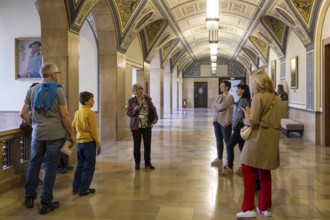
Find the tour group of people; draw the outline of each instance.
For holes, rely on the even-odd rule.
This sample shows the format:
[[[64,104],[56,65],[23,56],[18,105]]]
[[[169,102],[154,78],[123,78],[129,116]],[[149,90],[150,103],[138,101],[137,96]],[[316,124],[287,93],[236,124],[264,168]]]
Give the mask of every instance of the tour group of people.
[[[212,107],[215,111],[213,123],[216,140],[217,157],[211,162],[211,166],[224,166],[220,175],[234,175],[234,147],[238,144],[241,155],[241,166],[236,169],[235,173],[243,175],[244,189],[244,195],[241,212],[237,213],[236,217],[256,217],[257,213],[267,216],[271,216],[271,171],[279,167],[280,110],[280,99],[276,95],[273,82],[266,72],[262,69],[251,74],[251,79],[253,98],[251,98],[249,85],[242,83],[237,86],[236,94],[240,97],[234,108],[234,98],[229,92],[231,85],[230,81],[222,81],[220,85],[221,94],[213,102]],[[40,84],[35,85],[28,90],[20,115],[28,124],[32,125],[32,135],[30,163],[26,174],[25,193],[25,208],[33,208],[37,195],[38,182],[40,169],[43,163],[45,174],[42,183],[41,201],[39,208],[39,214],[49,213],[60,206],[59,201],[53,201],[53,190],[56,177],[56,173],[61,156],[60,149],[68,139],[72,148],[77,142],[77,153],[78,163],[75,170],[71,193],[83,196],[96,192],[94,188],[90,188],[95,170],[96,156],[101,153],[101,148],[96,117],[92,108],[94,104],[94,95],[86,91],[80,93],[79,100],[82,107],[76,111],[72,122],[67,106],[67,94],[63,87],[58,83],[61,73],[57,65],[52,63],[45,63],[40,69],[40,74],[43,80]],[[141,155],[141,141],[143,138],[144,148],[144,164],[146,169],[155,169],[151,162],[151,144],[152,128],[158,121],[158,114],[150,96],[144,94],[142,85],[135,83],[132,87],[133,97],[128,100],[126,113],[130,120],[130,127],[134,143],[133,153],[136,171],[140,171]],[[240,135],[240,130],[247,124],[252,130],[249,140],[243,140]],[[260,181],[259,203],[255,208],[254,200],[255,190]],[[226,145],[227,161],[223,165],[223,154],[224,146],[223,141]]]
[[[251,101],[250,89],[248,85],[243,83],[238,84],[236,92],[239,99],[234,109],[234,97],[229,92],[231,88],[231,82],[225,80],[221,82],[220,87],[221,94],[215,100],[212,105],[214,112],[213,124],[216,142],[217,157],[211,162],[211,166],[216,166],[223,167],[220,175],[232,175],[234,173],[243,175],[244,191],[243,201],[240,212],[235,215],[239,218],[247,218],[256,217],[258,213],[267,217],[271,216],[272,195],[271,174],[271,170],[279,168],[279,148],[280,130],[281,102],[274,89],[274,84],[272,80],[264,70],[265,69],[261,69],[251,74],[251,80],[253,97]],[[240,165],[234,172],[234,147],[238,144],[241,154]],[[244,126],[249,126],[252,130],[250,137],[246,140],[242,139],[240,132]],[[260,190],[258,203],[256,207],[254,202],[255,192]],[[227,155],[225,165],[223,161],[224,142],[225,142]]]
[[[72,193],[82,196],[97,192],[94,188],[90,188],[95,170],[96,156],[101,153],[101,146],[96,117],[92,108],[95,102],[93,94],[87,91],[81,92],[79,97],[79,101],[82,107],[75,112],[73,120],[71,120],[67,105],[67,94],[62,85],[58,83],[61,73],[57,65],[52,63],[44,63],[40,69],[41,83],[34,83],[27,92],[23,106],[20,115],[27,125],[32,125],[32,134],[30,163],[26,174],[25,191],[25,203],[26,208],[34,208],[34,202],[37,198],[37,189],[39,181],[41,167],[43,167],[42,184],[41,201],[38,209],[40,214],[46,214],[61,206],[58,201],[53,201],[53,190],[56,178],[56,173],[61,173],[58,168],[71,168],[63,162],[63,155],[60,150],[67,140],[70,142],[70,149],[77,143],[77,154],[78,162],[75,171],[72,186]],[[132,88],[133,97],[128,101],[127,114],[130,118],[130,126],[134,142],[134,149],[135,169],[140,171],[140,162],[141,158],[140,149],[142,136],[144,143],[144,157],[146,169],[156,169],[151,163],[151,127],[158,122],[158,115],[156,109],[149,96],[143,94],[143,87],[139,84],[134,84]]]

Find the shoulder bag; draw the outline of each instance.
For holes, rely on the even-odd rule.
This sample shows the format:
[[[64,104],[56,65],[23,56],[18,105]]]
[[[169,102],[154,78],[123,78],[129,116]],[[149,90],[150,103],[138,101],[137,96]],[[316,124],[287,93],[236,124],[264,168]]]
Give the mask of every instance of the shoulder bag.
[[[242,128],[241,127],[240,134],[242,139],[247,140],[250,138],[252,132],[252,128],[246,125]],[[273,100],[271,104],[267,110],[266,112],[273,108],[273,107],[275,103],[275,94]]]

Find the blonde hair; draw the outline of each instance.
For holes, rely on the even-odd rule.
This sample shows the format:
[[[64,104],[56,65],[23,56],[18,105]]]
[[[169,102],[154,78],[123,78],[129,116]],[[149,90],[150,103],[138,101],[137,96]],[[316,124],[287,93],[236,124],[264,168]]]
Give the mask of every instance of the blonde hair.
[[[252,88],[254,93],[261,92],[266,92],[273,93],[275,92],[274,88],[274,84],[272,80],[265,71],[264,69],[260,69],[252,74],[251,76]]]

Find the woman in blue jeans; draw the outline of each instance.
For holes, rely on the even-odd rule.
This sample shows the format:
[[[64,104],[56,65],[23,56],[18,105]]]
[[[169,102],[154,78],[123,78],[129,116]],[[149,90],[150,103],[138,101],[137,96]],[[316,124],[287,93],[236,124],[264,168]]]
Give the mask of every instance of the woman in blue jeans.
[[[214,130],[216,139],[217,151],[217,157],[211,162],[211,166],[222,166],[223,162],[222,163],[223,151],[223,140],[225,140],[226,145],[231,137],[232,127],[232,122],[233,108],[234,98],[229,92],[231,85],[230,81],[225,80],[221,82],[220,87],[221,94],[217,97],[215,101],[213,102],[212,107],[215,111],[213,122]]]
[[[237,87],[236,93],[240,98],[236,105],[233,117],[233,122],[232,124],[233,128],[233,132],[231,137],[227,144],[227,163],[223,168],[222,172],[220,173],[223,175],[228,175],[233,174],[234,151],[234,148],[237,143],[241,152],[244,145],[245,140],[242,139],[240,135],[240,129],[244,126],[243,122],[245,117],[244,113],[243,108],[250,107],[251,100],[251,96],[250,91],[248,85],[244,84],[245,83],[240,83]]]

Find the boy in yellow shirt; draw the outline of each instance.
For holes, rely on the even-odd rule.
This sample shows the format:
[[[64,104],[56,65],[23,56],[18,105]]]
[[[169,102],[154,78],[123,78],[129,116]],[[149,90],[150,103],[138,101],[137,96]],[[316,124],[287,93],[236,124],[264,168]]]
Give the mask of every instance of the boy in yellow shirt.
[[[98,128],[96,118],[94,111],[91,109],[95,103],[93,94],[85,91],[80,93],[80,102],[83,106],[78,110],[74,113],[74,119],[72,123],[72,129],[76,132],[77,148],[77,152],[78,164],[75,171],[74,179],[72,185],[72,190],[73,194],[79,194],[79,196],[83,196],[87,195],[91,193],[95,193],[95,189],[91,188],[90,187],[95,169],[96,157],[96,152],[98,156],[101,152],[100,139],[99,141]]]

